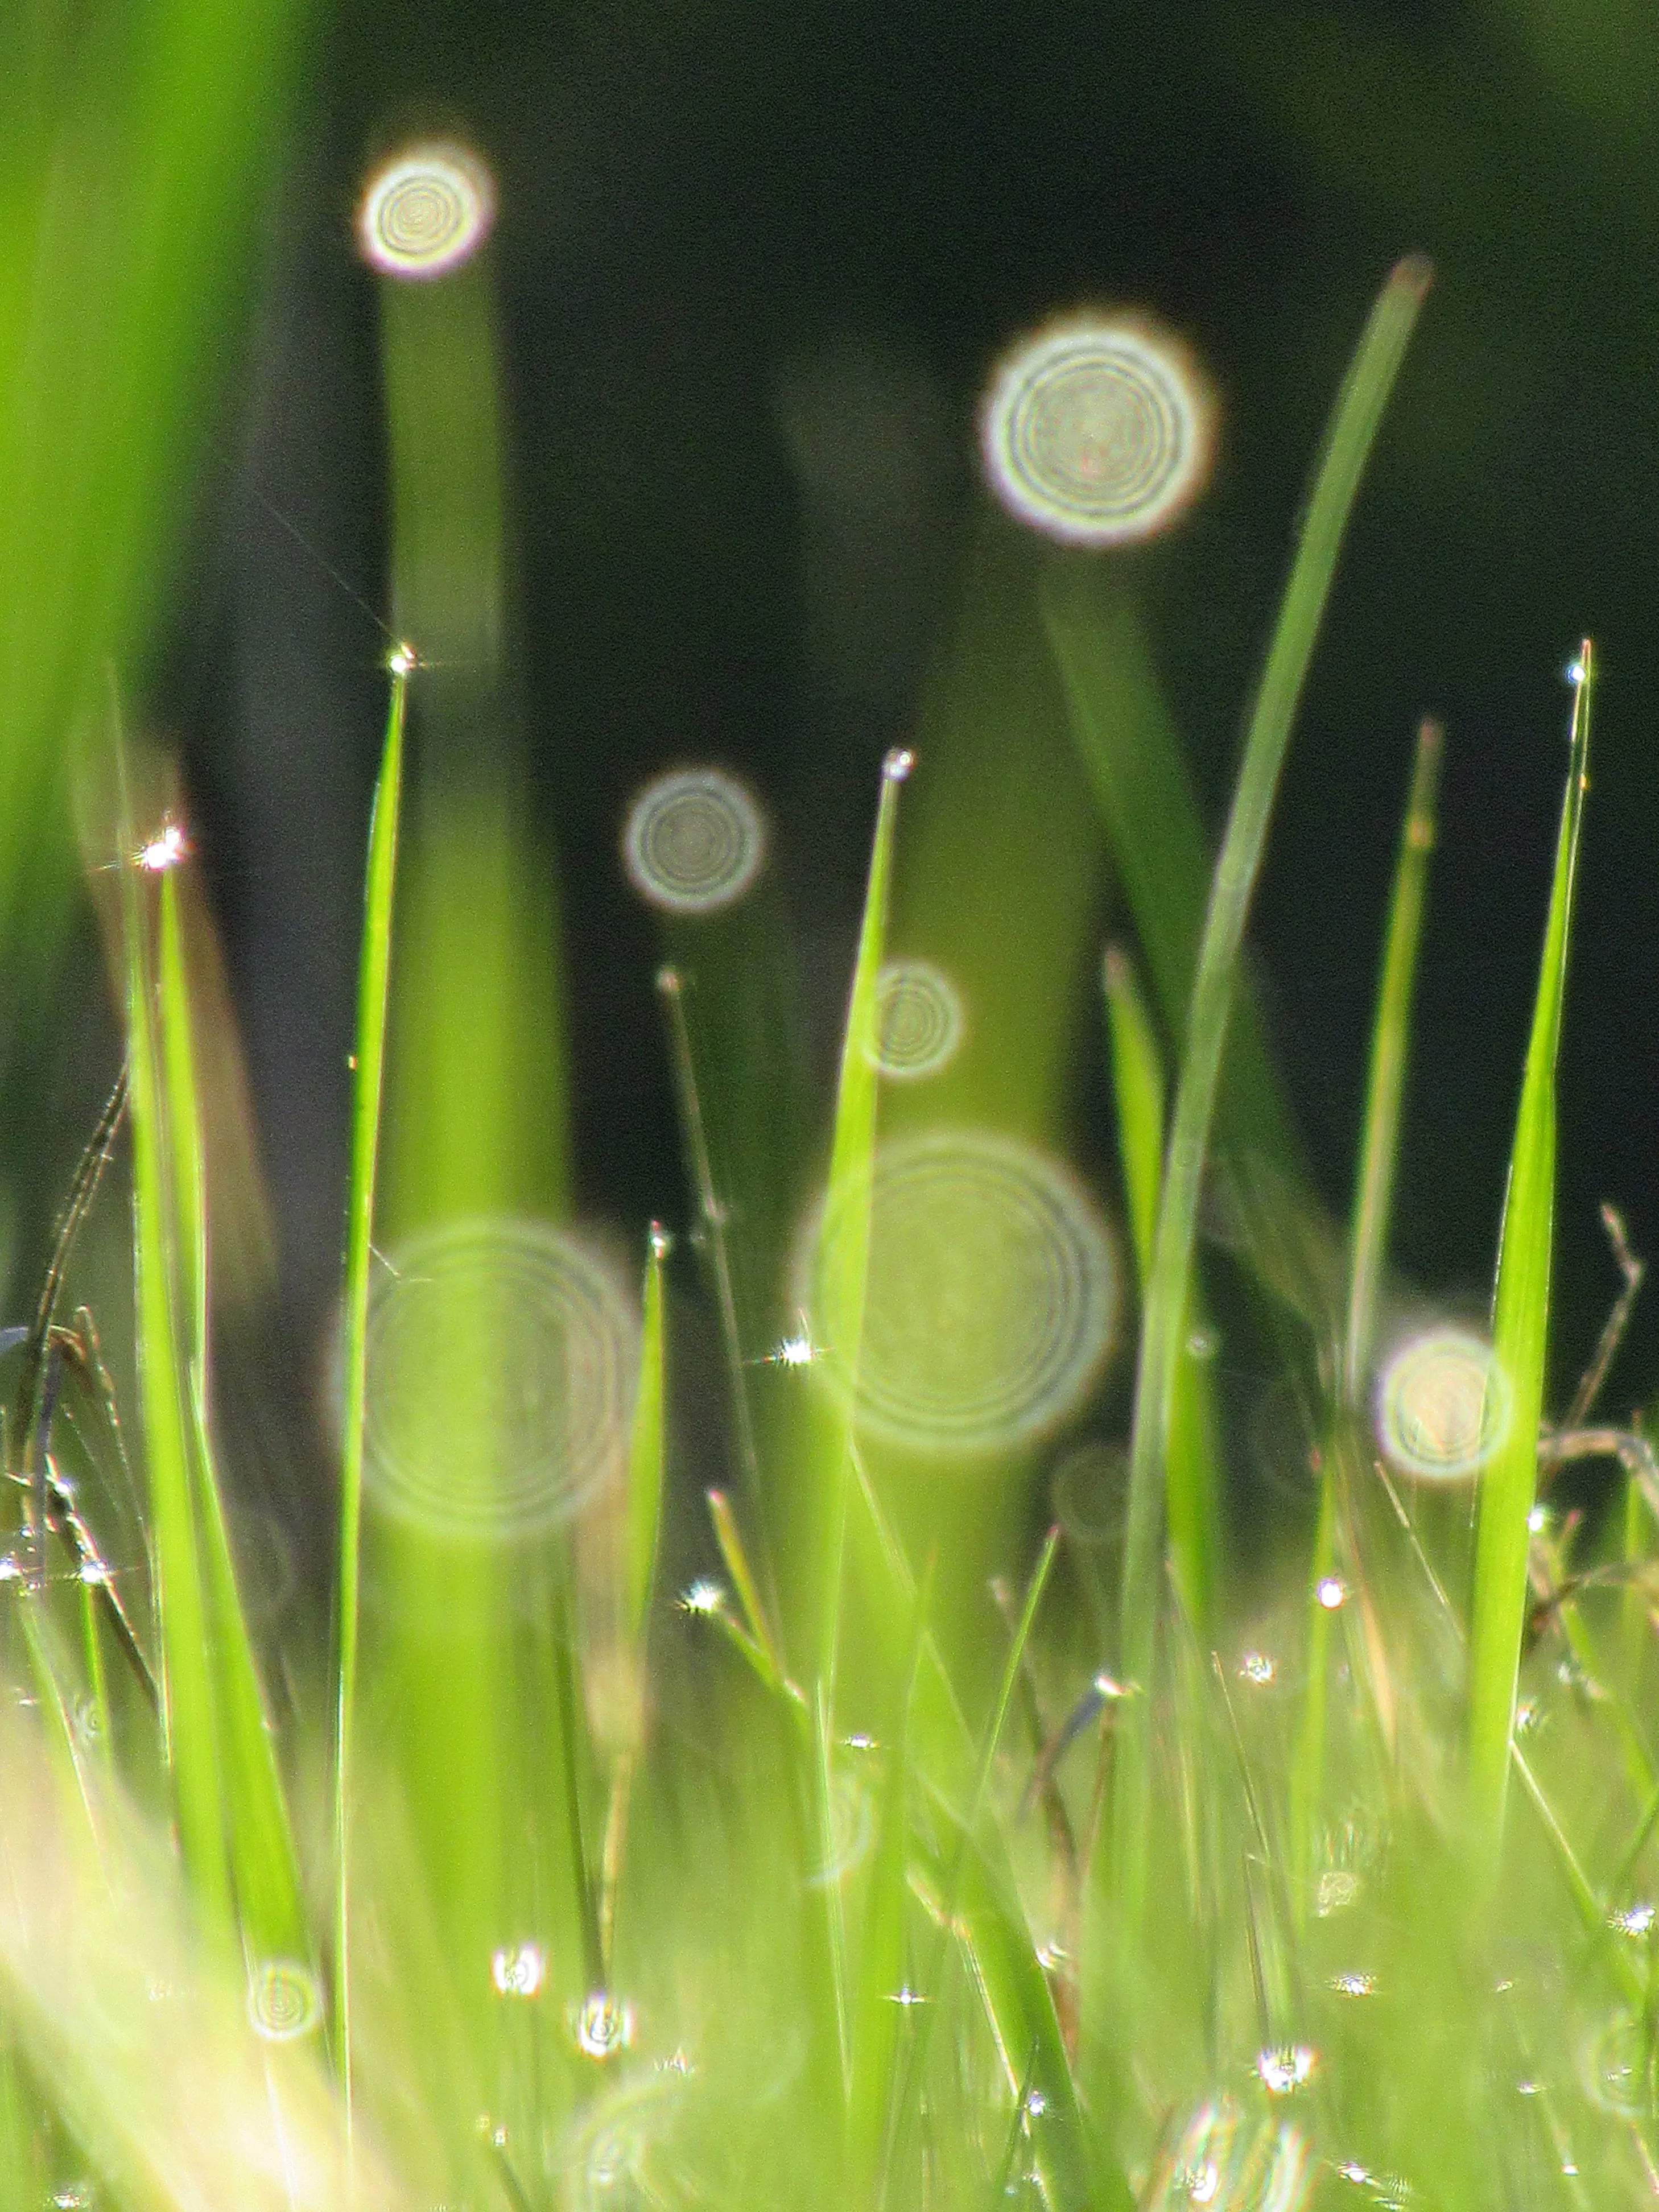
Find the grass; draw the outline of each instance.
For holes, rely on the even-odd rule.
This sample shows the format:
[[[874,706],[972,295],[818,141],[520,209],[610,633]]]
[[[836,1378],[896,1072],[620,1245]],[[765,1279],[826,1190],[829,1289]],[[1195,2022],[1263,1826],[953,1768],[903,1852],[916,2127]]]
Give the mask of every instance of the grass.
[[[1243,964],[1249,903],[1343,532],[1426,287],[1403,262],[1362,333],[1316,470],[1212,870],[1177,738],[1129,586],[1083,556],[1021,564],[988,538],[969,590],[962,661],[976,680],[931,703],[921,759],[890,759],[832,1093],[800,1139],[763,910],[665,921],[664,1009],[690,1192],[684,1249],[652,1222],[624,1252],[573,1222],[562,973],[547,872],[523,823],[501,579],[502,444],[487,285],[387,294],[384,322],[398,611],[434,665],[398,651],[368,845],[337,1382],[340,1476],[332,1620],[257,1626],[233,1431],[213,1392],[216,1226],[237,1198],[208,1077],[210,926],[182,852],[137,820],[114,708],[91,878],[109,923],[127,1074],[93,1134],[31,1327],[9,1337],[0,1699],[0,2212],[87,2201],[160,2206],[1043,2205],[1050,2209],[1617,2203],[1659,2186],[1659,1783],[1649,1720],[1658,1473],[1634,1423],[1591,1425],[1596,1376],[1558,1429],[1544,1403],[1556,1131],[1553,1101],[1595,669],[1588,644],[1499,1246],[1492,1322],[1497,1379],[1471,1406],[1456,1377],[1387,1429],[1401,1338],[1388,1249],[1441,734],[1419,735],[1382,964],[1352,1221],[1340,1229],[1312,1194]],[[1106,1231],[995,1301],[1006,1258],[960,1182],[941,1213],[891,1214],[884,1170],[920,1132],[994,1128],[999,1173],[1065,1150],[1059,1013],[1091,999],[1086,1048],[1111,1100],[1137,1305],[1132,1395],[971,1452],[887,1431],[870,1416],[896,1357],[927,1383],[981,1325],[988,1367],[1039,1310],[1062,1322]],[[131,1132],[136,1395],[112,1384],[90,1318],[63,1318],[125,1113]],[[894,951],[936,957],[963,986],[969,1042],[931,1088],[883,1076],[879,973]],[[1238,1417],[1217,1338],[1235,1329],[1277,1346],[1304,1462],[1267,1504],[1241,1472]],[[1045,842],[998,854],[997,736],[1017,705]],[[990,914],[907,876],[907,853],[986,854]],[[1109,854],[1130,927],[1106,954],[1085,941]],[[1053,1227],[1100,1201],[1033,1178],[1022,1200]],[[467,748],[486,712],[509,732],[487,778]],[[1556,1472],[1598,1455],[1606,1471],[1561,1507]],[[1005,937],[1054,969],[1010,985]],[[1241,1540],[1242,1521],[1273,1517],[1272,1565]]]

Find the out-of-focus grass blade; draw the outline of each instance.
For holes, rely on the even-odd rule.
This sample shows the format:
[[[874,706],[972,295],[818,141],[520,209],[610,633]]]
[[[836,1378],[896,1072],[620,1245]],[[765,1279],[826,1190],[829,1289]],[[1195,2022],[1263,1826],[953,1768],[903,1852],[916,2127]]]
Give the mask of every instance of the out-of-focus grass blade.
[[[1553,1236],[1556,1139],[1555,1072],[1562,1017],[1571,900],[1587,775],[1593,666],[1591,645],[1586,640],[1577,666],[1567,781],[1558,838],[1544,949],[1504,1202],[1493,1304],[1493,1353],[1510,1402],[1508,1431],[1480,1477],[1471,1639],[1469,1690],[1469,1790],[1477,1845],[1490,1871],[1501,1844],[1522,1637],[1527,1608],[1528,1519],[1535,1493],[1539,1426],[1543,1402]]]
[[[251,1644],[236,1584],[212,1446],[208,1401],[208,1225],[204,1155],[176,873],[170,870],[161,877],[158,994],[165,1114],[170,1147],[177,1262],[175,1313],[180,1329],[191,1459],[192,1516],[202,1570],[224,1829],[241,1936],[254,1961],[303,1960],[309,1947],[284,1799]]]
[[[1151,1276],[1163,1158],[1165,1079],[1156,1036],[1127,955],[1110,946],[1103,961],[1114,1084],[1124,1178],[1138,1272],[1144,1297]],[[1166,1496],[1172,1552],[1186,1565],[1182,1596],[1200,1635],[1206,1635],[1213,1606],[1215,1528],[1218,1509],[1216,1430],[1209,1366],[1193,1352],[1194,1328],[1182,1346],[1170,1420]]]
[[[1370,1356],[1378,1285],[1385,1255],[1398,1152],[1401,1110],[1428,866],[1435,839],[1437,793],[1443,740],[1442,726],[1425,717],[1419,728],[1413,769],[1394,884],[1372,1042],[1354,1210],[1345,1363],[1346,1399],[1356,1405],[1364,1389]]]
[[[706,1497],[719,1547],[741,1605],[752,1644],[762,1658],[769,1686],[777,1688],[783,1681],[783,1669],[777,1644],[764,1609],[737,1520],[725,1492],[711,1489]]]
[[[1212,868],[1195,794],[1152,662],[1143,622],[1132,599],[1102,579],[1095,563],[1060,562],[1046,571],[1041,591],[1042,612],[1062,680],[1076,745],[1094,789],[1167,1033],[1178,1042],[1186,1036]],[[1299,1157],[1291,1120],[1264,1036],[1255,999],[1246,975],[1237,981],[1218,1111],[1218,1140],[1239,1152],[1261,1153],[1290,1170]]]
[[[362,1502],[366,1411],[368,1323],[375,1182],[380,1136],[408,669],[401,652],[393,660],[387,726],[370,824],[359,979],[343,1294],[344,1373],[335,1648],[336,1721],[333,1810],[335,1862],[333,2014],[336,2065],[350,2108],[349,1911],[349,1908],[350,1768],[357,1664]]]
[[[1118,946],[1108,946],[1103,963],[1103,981],[1107,1003],[1113,1084],[1126,1200],[1138,1275],[1144,1287],[1151,1273],[1164,1146],[1166,1085],[1162,1056],[1128,957]]]
[[[121,865],[132,1139],[137,1355],[162,1650],[163,1729],[180,1850],[205,1923],[228,1936],[232,1925],[231,1880],[221,1811],[222,1785],[210,1655],[210,1615],[196,1540],[191,1440],[175,1302],[177,1218],[170,1188],[173,1158],[165,1109],[155,970],[144,890],[127,856],[135,849],[123,804]]]
[[[1401,1101],[1429,859],[1435,842],[1437,793],[1443,739],[1441,725],[1425,717],[1419,726],[1390,904],[1373,1035],[1354,1203],[1342,1393],[1348,1411],[1338,1421],[1356,1417],[1369,1374],[1377,1293],[1385,1254],[1398,1152]],[[1339,1483],[1344,1439],[1333,1434],[1323,1454],[1321,1503],[1309,1582],[1305,1681],[1290,1779],[1290,1863],[1293,1910],[1299,1924],[1307,1904],[1309,1858],[1322,1785],[1329,1659],[1334,1610],[1322,1596],[1335,1568]]]
[[[860,1351],[871,1235],[878,1098],[876,990],[885,942],[899,789],[914,766],[911,753],[896,750],[886,757],[839,1072],[829,1175],[822,1218],[835,1228],[820,1262],[819,1279],[823,1310],[830,1318],[841,1387],[833,1417],[825,1428],[816,1508],[823,1550],[815,1600],[818,1611],[816,1661],[820,1680],[833,1686],[839,1628],[849,1457],[856,1413]]]
[[[1151,1789],[1151,1719],[1171,1414],[1185,1334],[1198,1204],[1244,925],[1286,744],[1358,485],[1431,277],[1427,262],[1413,257],[1398,264],[1376,301],[1337,400],[1304,520],[1288,583],[1255,697],[1199,953],[1162,1193],[1152,1274],[1145,1300],[1132,1432],[1128,1524],[1124,1568],[1121,1673],[1149,1693],[1127,1703],[1121,1724],[1112,1820],[1113,1895],[1120,1941],[1133,1945],[1143,1913]]]
[[[859,1950],[856,2002],[851,2031],[847,2136],[849,2201],[879,2207],[885,2202],[890,2175],[885,2159],[890,2154],[896,2058],[906,2008],[897,2001],[904,1981],[906,1908],[908,1895],[911,1720],[931,1590],[931,1576],[924,1575],[918,1589],[909,1662],[886,1759],[873,1858]]]

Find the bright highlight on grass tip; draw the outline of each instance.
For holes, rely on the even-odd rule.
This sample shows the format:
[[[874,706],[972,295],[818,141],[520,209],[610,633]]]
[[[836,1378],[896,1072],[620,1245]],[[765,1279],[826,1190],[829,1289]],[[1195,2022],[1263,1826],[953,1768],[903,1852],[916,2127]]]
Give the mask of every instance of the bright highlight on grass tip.
[[[680,915],[703,915],[720,910],[741,897],[752,884],[765,858],[765,822],[756,799],[738,779],[718,769],[676,770],[655,779],[637,795],[627,815],[623,840],[623,866],[635,890],[650,903]],[[679,981],[667,969],[658,978],[660,989],[678,989]]]
[[[193,845],[182,823],[168,815],[156,833],[133,854],[134,865],[146,872],[160,875],[184,863],[193,853]]]
[[[870,1192],[848,1192],[842,1211],[807,1221],[798,1249],[797,1280],[819,1357],[816,1364],[834,1387],[847,1383],[836,1346],[853,1339],[850,1320],[837,1311],[842,1240],[861,1233],[864,1195],[870,1202],[868,1268],[858,1364],[856,1421],[863,1432],[921,1455],[981,1455],[1014,1448],[1054,1427],[1081,1404],[1111,1348],[1121,1305],[1121,1272],[1112,1234],[1088,1192],[1064,1166],[1020,1142],[981,1131],[939,1131],[878,1146]]]
[[[410,145],[379,166],[366,182],[357,213],[356,231],[362,257],[380,273],[400,279],[425,280],[442,276],[465,262],[489,235],[495,211],[495,185],[488,167],[476,153],[455,143],[434,141]]]
[[[1405,1473],[1424,1480],[1456,1480],[1474,1474],[1498,1449],[1508,1431],[1511,1391],[1490,1346],[1469,1331],[1441,1328],[1407,1341],[1394,1352],[1382,1370],[1376,1390],[1376,1413],[1379,1443],[1390,1462]]]
[[[878,971],[876,985],[874,1036],[868,1059],[879,1073],[893,1080],[917,1080],[942,1069],[954,1058],[963,1039],[964,1019],[961,998],[951,979],[933,964],[919,959],[889,963]]]
[[[633,2007],[603,1990],[591,1993],[571,2018],[572,2031],[578,2047],[586,2055],[603,2063],[631,2044],[634,2028]]]
[[[1085,313],[1058,319],[1017,343],[994,370],[981,411],[981,455],[988,487],[1013,518],[1066,544],[1098,549],[1129,544],[1167,528],[1194,496],[1207,477],[1212,454],[1214,409],[1207,384],[1184,344],[1150,319]]]

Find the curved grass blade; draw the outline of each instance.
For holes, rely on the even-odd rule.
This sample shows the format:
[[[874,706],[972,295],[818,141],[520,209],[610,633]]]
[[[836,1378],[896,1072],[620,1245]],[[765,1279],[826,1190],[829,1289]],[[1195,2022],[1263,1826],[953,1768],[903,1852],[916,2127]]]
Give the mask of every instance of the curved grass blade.
[[[1199,1197],[1247,910],[1291,725],[1358,482],[1431,278],[1427,262],[1413,257],[1398,264],[1377,299],[1338,398],[1254,707],[1200,950],[1163,1187],[1152,1269],[1144,1310],[1132,1432],[1128,1527],[1123,1571],[1121,1673],[1150,1692],[1155,1660],[1171,1416],[1188,1310]],[[1142,1918],[1151,1788],[1150,1694],[1125,1707],[1112,1818],[1113,1886],[1120,1943],[1133,1945]],[[1176,1561],[1178,1579],[1191,1581],[1192,1561]]]
[[[358,1646],[358,1613],[366,1396],[368,1316],[374,1198],[381,1107],[408,669],[401,655],[393,659],[387,725],[370,825],[358,996],[344,1278],[344,1395],[334,1661],[336,1712],[333,1803],[335,1868],[333,2015],[335,2062],[350,2118],[349,1789]]]
[[[1577,665],[1567,781],[1559,831],[1544,949],[1505,1194],[1493,1304],[1493,1352],[1511,1397],[1509,1431],[1480,1478],[1470,1646],[1469,1709],[1469,1808],[1485,1872],[1493,1872],[1502,1839],[1521,1647],[1528,1607],[1528,1516],[1534,1499],[1546,1364],[1553,1216],[1556,1135],[1555,1072],[1562,1017],[1570,919],[1587,773],[1593,669],[1592,647],[1585,641]]]

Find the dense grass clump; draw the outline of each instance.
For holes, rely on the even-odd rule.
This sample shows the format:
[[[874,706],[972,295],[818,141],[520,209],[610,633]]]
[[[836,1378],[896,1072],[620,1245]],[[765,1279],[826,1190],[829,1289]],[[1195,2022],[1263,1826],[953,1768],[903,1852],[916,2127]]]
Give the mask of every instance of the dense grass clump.
[[[832,1097],[804,1091],[779,1002],[765,819],[725,770],[670,762],[619,826],[623,860],[662,931],[661,994],[688,1162],[689,1219],[608,1239],[572,1217],[556,941],[511,753],[458,775],[480,665],[445,646],[485,635],[500,505],[485,308],[471,271],[387,296],[386,345],[393,460],[416,449],[423,364],[482,379],[478,441],[395,474],[400,620],[366,878],[342,1297],[328,1401],[340,1473],[332,1621],[268,1644],[222,1460],[210,1358],[224,1169],[208,935],[181,825],[158,828],[112,702],[95,754],[94,885],[125,1021],[126,1063],[74,1183],[32,1319],[8,1338],[0,1722],[0,2206],[741,2206],[1115,2208],[1619,2204],[1659,2190],[1652,1589],[1659,1476],[1642,1434],[1595,1403],[1641,1269],[1608,1217],[1627,1287],[1595,1367],[1559,1425],[1543,1401],[1554,1180],[1554,1079],[1595,673],[1588,644],[1573,665],[1569,771],[1487,1329],[1395,1297],[1386,1253],[1442,733],[1419,735],[1384,949],[1351,1223],[1339,1226],[1307,1187],[1240,955],[1278,781],[1349,512],[1429,281],[1414,259],[1391,274],[1363,332],[1316,467],[1212,876],[1184,769],[1152,690],[1133,605],[1086,551],[1050,556],[1036,613],[1133,929],[1105,951],[1087,1046],[1115,1102],[1110,1182],[1068,1158],[1065,1115],[1009,1041],[1052,976],[995,977],[1013,905],[929,937],[906,845],[912,805],[926,853],[928,757],[886,759]],[[93,1316],[74,1309],[76,1240],[120,1147],[131,1145],[137,1400],[118,1404]],[[1233,1328],[1275,1349],[1273,1489],[1254,1469],[1218,1348]],[[1085,506],[1115,436],[1112,395],[1088,397],[1067,464]],[[1591,1511],[1557,1504],[1558,1471],[1593,1456],[1610,1470]],[[453,526],[479,556],[449,571],[419,555]],[[1052,887],[1037,849],[1023,855],[1036,908]]]

